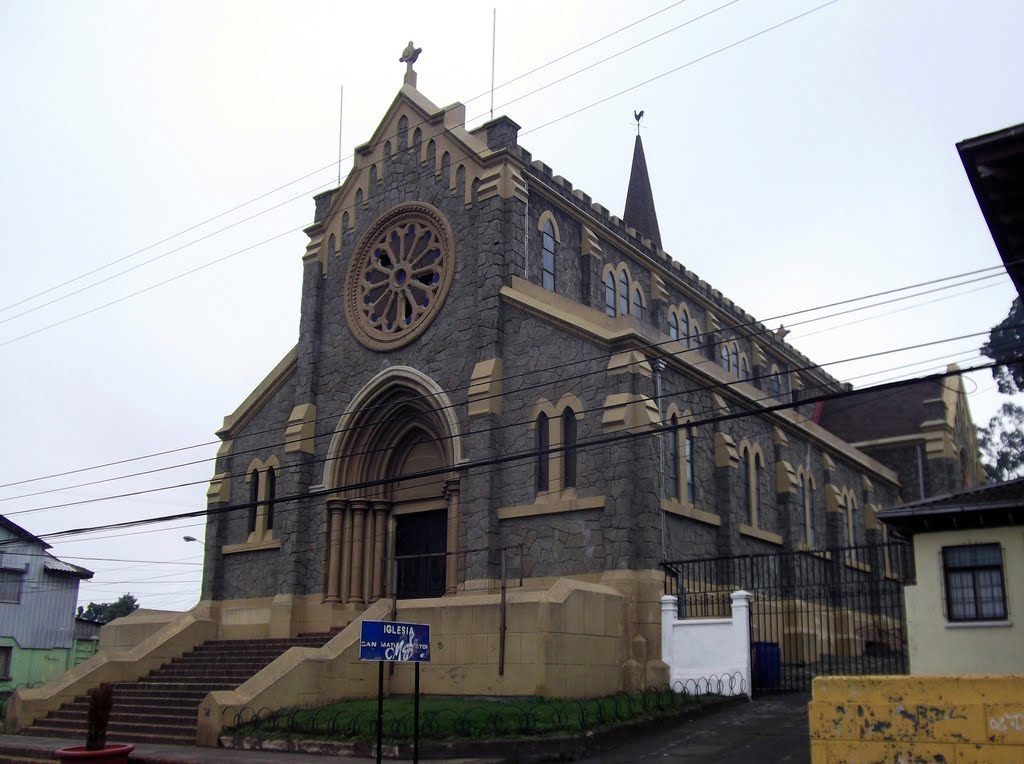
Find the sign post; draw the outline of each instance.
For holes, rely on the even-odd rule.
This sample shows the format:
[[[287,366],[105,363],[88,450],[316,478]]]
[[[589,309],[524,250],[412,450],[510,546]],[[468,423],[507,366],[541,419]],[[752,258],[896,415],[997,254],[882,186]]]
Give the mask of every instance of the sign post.
[[[413,762],[418,762],[419,735],[419,663],[430,661],[430,633],[428,624],[416,624],[386,621],[361,621],[360,660],[378,662],[377,744],[375,761],[380,764],[382,759],[383,679],[383,667],[385,662],[415,662]]]

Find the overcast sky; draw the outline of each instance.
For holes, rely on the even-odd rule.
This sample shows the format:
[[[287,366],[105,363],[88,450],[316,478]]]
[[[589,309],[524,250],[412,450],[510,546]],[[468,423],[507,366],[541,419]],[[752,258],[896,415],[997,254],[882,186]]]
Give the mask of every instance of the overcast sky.
[[[489,118],[492,3],[192,2],[0,2],[0,243],[5,275],[0,281],[0,386],[5,436],[0,442],[0,484],[211,442],[221,422],[296,342],[304,226],[312,221],[312,194],[337,184],[339,87],[344,86],[342,173],[347,175],[352,148],[367,140],[403,82],[398,57],[410,37],[424,50],[417,66],[420,90],[438,105],[464,101],[470,129]],[[514,2],[497,3],[496,79],[499,86],[614,32],[620,32],[495,91],[495,110],[519,122],[523,146],[615,214],[621,215],[632,151],[634,108],[647,112],[643,136],[666,251],[759,319],[1000,264],[955,148],[956,141],[1024,122],[1024,2],[841,0],[751,39],[741,40],[819,6],[822,0],[704,0],[637,2]],[[0,511],[36,534],[204,508],[214,444],[114,467],[0,489]],[[987,279],[910,300],[794,327],[789,341],[818,363],[984,331],[1006,315],[1014,292],[1004,272]],[[54,554],[98,572],[79,600],[109,601],[130,590],[145,607],[187,609],[198,599],[201,549],[181,536],[203,537],[202,521],[178,522],[54,541]],[[977,362],[977,337],[826,368],[857,386]],[[985,422],[1001,401],[987,372],[972,378],[974,420]],[[55,509],[55,504],[192,482],[178,489]],[[81,483],[195,461],[199,464],[90,486]],[[200,223],[261,195],[261,199],[195,228]]]

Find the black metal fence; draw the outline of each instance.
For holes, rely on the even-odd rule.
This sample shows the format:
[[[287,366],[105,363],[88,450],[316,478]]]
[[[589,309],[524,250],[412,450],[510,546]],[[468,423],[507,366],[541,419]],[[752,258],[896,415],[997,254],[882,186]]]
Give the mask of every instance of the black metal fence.
[[[753,691],[808,691],[814,675],[904,674],[909,668],[903,586],[914,578],[912,550],[906,542],[891,542],[886,544],[664,562],[666,593],[678,596],[678,618],[730,617],[732,592],[743,589],[753,595],[750,612]]]

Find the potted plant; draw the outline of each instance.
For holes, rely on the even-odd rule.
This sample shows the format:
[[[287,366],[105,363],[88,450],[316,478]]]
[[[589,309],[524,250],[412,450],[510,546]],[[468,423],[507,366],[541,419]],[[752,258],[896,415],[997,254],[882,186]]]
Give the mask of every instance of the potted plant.
[[[113,686],[109,683],[101,683],[99,687],[89,691],[89,701],[87,717],[87,730],[86,745],[59,749],[53,752],[59,761],[80,760],[87,760],[91,762],[107,764],[116,764],[129,761],[129,755],[135,749],[133,744],[106,744],[106,734],[113,703]]]

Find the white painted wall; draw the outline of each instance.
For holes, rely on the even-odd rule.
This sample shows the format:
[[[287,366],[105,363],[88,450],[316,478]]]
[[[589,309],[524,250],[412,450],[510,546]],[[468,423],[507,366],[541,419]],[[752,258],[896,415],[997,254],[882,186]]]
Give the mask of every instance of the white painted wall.
[[[662,660],[670,666],[670,685],[678,691],[719,693],[727,695],[751,694],[751,665],[749,631],[749,612],[752,595],[744,590],[732,593],[732,617],[727,619],[677,619],[677,597],[667,595],[661,598],[662,622]]]

